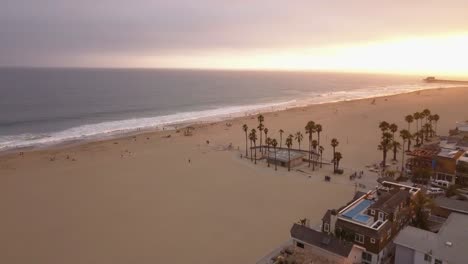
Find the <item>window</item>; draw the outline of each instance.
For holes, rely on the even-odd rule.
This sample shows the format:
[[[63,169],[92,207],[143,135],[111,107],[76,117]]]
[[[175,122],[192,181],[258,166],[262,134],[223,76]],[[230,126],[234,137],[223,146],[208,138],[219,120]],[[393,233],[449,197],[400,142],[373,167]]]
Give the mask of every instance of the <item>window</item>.
[[[426,261],[431,262],[432,260],[432,256],[427,254],[425,254],[424,259]]]
[[[375,210],[372,209],[370,212],[371,215],[375,215]]]
[[[385,221],[384,213],[383,212],[379,212],[378,215],[378,219],[383,221],[384,219]]]
[[[442,260],[437,259],[436,258],[434,263],[437,264],[443,264]]]
[[[296,246],[300,248],[304,248],[304,244],[299,242],[296,242]]]
[[[363,263],[372,263],[372,254],[365,252],[363,252],[362,255],[362,259]]]
[[[370,241],[373,245],[374,244],[376,243],[376,240],[373,238],[371,238]]]
[[[326,223],[324,225],[324,231],[328,233],[329,231],[329,225],[330,224]]]
[[[364,236],[360,234],[357,234],[356,232],[355,237],[355,241],[360,243],[363,244],[364,244]]]

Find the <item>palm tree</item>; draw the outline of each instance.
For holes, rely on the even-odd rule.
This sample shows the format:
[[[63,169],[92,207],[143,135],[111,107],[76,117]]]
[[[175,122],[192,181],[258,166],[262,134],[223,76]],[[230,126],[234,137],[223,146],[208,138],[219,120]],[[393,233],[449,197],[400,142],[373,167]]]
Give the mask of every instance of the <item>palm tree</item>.
[[[321,124],[316,124],[315,129],[316,133],[317,131],[318,141],[318,145],[320,145],[320,133],[321,133],[323,129]]]
[[[410,131],[410,125],[414,120],[413,116],[411,115],[407,115],[405,118],[405,120],[408,124],[408,131]]]
[[[416,132],[420,131],[419,130],[419,124],[418,120],[421,119],[421,113],[417,112],[416,111],[413,115],[413,117],[416,122]],[[419,138],[415,139],[418,141],[419,141]],[[419,135],[416,136],[419,137]]]
[[[318,144],[318,141],[316,140],[312,140],[312,143],[311,143],[313,150],[314,148],[314,153],[316,152]],[[312,161],[313,166],[313,170],[315,170],[315,158],[313,163]]]
[[[426,123],[425,125],[424,123],[423,129],[425,137],[426,142],[429,141],[429,135],[432,131],[432,127],[430,123]]]
[[[419,142],[420,137],[420,133],[422,132],[418,131],[413,134],[413,138],[415,138],[416,142],[415,146],[420,146],[420,140]]]
[[[282,148],[282,141],[283,143],[282,139],[282,135],[283,137],[284,130],[280,129],[279,131],[280,135],[280,148]]]
[[[389,127],[389,128],[392,133],[393,139],[394,137],[395,132],[397,132],[398,128],[398,126],[396,124],[392,123]]]
[[[276,148],[278,143],[276,139],[273,139],[271,142],[272,147],[273,145],[275,156],[275,170],[277,170],[277,166],[276,155]]]
[[[390,127],[390,124],[388,122],[384,121],[382,121],[381,123],[380,121],[379,128],[381,129],[382,133],[386,132]]]
[[[246,157],[248,157],[248,132],[247,134],[248,130],[248,127],[245,123],[242,128],[245,133],[246,145]]]
[[[382,136],[382,140],[378,146],[378,150],[381,150],[383,153],[383,158],[382,165],[384,171],[386,167],[386,163],[387,153],[390,148],[391,148],[392,144],[392,134],[388,132],[384,132]]]
[[[433,208],[434,204],[432,200],[421,191],[419,191],[411,201],[411,208],[413,216],[413,225],[418,228],[425,229],[423,230],[428,230],[429,226],[428,225],[429,209]]]
[[[324,149],[324,147],[323,146],[319,146],[320,160],[320,168],[322,168],[322,158],[323,154],[322,156]]]
[[[263,129],[265,136],[265,140],[268,136],[268,130],[269,132],[268,128],[264,128],[264,131]]]
[[[334,162],[336,165],[334,171],[338,170],[339,168],[339,163],[342,158],[342,154],[340,152],[336,152],[334,158]]]
[[[422,112],[423,116],[426,118],[426,122],[425,123],[429,122],[428,121],[428,117],[431,115],[431,111],[428,109],[424,109]]]
[[[335,156],[335,148],[339,145],[339,141],[335,138],[334,137],[331,141],[331,145],[333,149],[333,159]]]
[[[292,146],[293,142],[293,135],[290,134],[287,138],[286,141],[286,145],[288,148],[288,171],[290,171],[290,150]]]
[[[311,144],[313,149],[316,150],[317,150],[318,142],[317,140],[312,140],[312,143]]]
[[[267,155],[267,161],[268,167],[270,167],[269,158],[269,148],[271,144],[271,140],[272,142],[271,138],[267,137],[266,136],[265,143],[267,147],[266,153]]]
[[[264,117],[261,113],[260,116],[259,114],[257,118],[259,123],[263,123],[264,121]]]
[[[435,123],[435,135],[437,135],[437,122],[439,121],[439,117],[440,118],[438,114],[434,114],[433,117],[433,119]]]
[[[310,135],[308,136],[309,142],[308,146],[309,156],[308,155],[309,161],[309,165],[308,165],[310,168],[311,160],[311,144],[313,133],[316,128],[315,122],[314,121],[310,121],[306,124],[305,128],[306,134]]]
[[[404,164],[405,152],[405,143],[408,139],[408,143],[410,140],[410,137],[411,135],[409,131],[405,129],[404,129],[400,131],[400,137],[401,137],[403,141],[402,146],[402,165],[401,169],[403,173],[404,168]],[[408,144],[408,151],[409,149],[409,143]]]
[[[401,145],[398,141],[394,140],[392,141],[393,153],[393,160],[395,161],[397,160],[396,157],[398,151],[401,147]]]
[[[253,143],[254,144],[255,158],[254,156],[255,163],[256,165],[256,159],[257,161],[256,154],[256,142],[257,138],[256,131],[255,129],[252,129],[250,135],[250,139]]]
[[[260,123],[257,127],[258,131],[259,129],[260,139],[260,150],[262,153],[262,136],[264,128],[264,127],[263,123]]]
[[[408,141],[407,150],[408,151],[410,151],[411,137],[412,137],[410,132],[408,130],[404,129],[400,131],[400,136],[403,140],[403,149],[404,151],[404,146],[406,141]]]
[[[295,135],[295,140],[298,142],[299,150],[301,150],[301,142],[303,139],[303,135],[299,130]]]

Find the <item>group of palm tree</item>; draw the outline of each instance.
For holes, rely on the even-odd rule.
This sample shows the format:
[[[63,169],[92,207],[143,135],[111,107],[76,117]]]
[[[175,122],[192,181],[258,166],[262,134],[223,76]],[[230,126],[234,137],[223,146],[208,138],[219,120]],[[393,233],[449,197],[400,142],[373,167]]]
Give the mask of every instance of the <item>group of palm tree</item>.
[[[389,150],[393,149],[393,160],[396,160],[396,155],[398,151],[400,148],[400,144],[395,138],[395,134],[398,130],[398,126],[394,123],[390,124],[386,121],[382,121],[381,123],[380,121],[379,127],[382,133],[381,138],[381,140],[378,146],[378,150],[381,150],[383,154],[382,166],[385,170],[386,165],[387,155]]]
[[[405,118],[405,120],[408,124],[408,131],[411,132],[411,123],[416,122],[416,131],[412,134],[407,135],[407,140],[409,140],[408,145],[408,151],[410,147],[410,140],[415,138],[416,144],[414,145],[419,146],[425,142],[429,141],[429,138],[437,134],[437,124],[440,118],[438,114],[431,114],[431,111],[429,109],[425,109],[420,112],[416,112],[413,114],[408,114]]]
[[[261,153],[270,153],[270,147],[273,147],[275,155],[275,170],[277,170],[276,153],[276,149],[279,143],[279,148],[282,148],[284,129],[279,129],[279,142],[276,139],[268,137],[269,130],[265,127],[264,123],[265,119],[263,115],[259,114],[257,118],[258,122],[257,128],[259,132],[259,137],[257,137],[257,131],[255,128],[250,130],[245,123],[242,128],[245,134],[246,144],[246,148],[245,157],[249,156],[248,150],[249,148],[248,144],[250,141],[250,159],[256,163],[257,157],[257,141],[259,138],[259,149]],[[315,170],[317,161],[311,157],[317,154],[320,158],[320,168],[322,168],[322,160],[324,148],[320,143],[320,135],[323,129],[321,124],[317,124],[313,121],[308,121],[305,127],[305,133],[308,134],[308,156],[309,168],[312,163],[312,169]],[[297,142],[299,151],[301,148],[301,144],[304,139],[303,133],[299,131],[294,134],[289,134],[285,139],[285,144],[288,149],[288,171],[290,171],[290,153],[293,146],[294,140]],[[333,138],[331,142],[331,145],[333,149],[333,156],[332,161],[334,165],[334,172],[338,169],[340,160],[343,158],[342,153],[334,151],[339,143],[337,139]],[[265,141],[263,146],[263,133],[265,137]],[[269,158],[267,159],[268,167],[270,166]],[[317,135],[317,140],[314,139],[315,132]]]
[[[424,109],[423,111],[405,116],[405,120],[408,124],[408,129],[402,129],[399,134],[402,140],[402,144],[399,143],[395,137],[395,133],[398,131],[398,127],[395,123],[390,124],[385,121],[380,122],[379,127],[382,133],[380,142],[377,148],[382,151],[383,155],[382,166],[385,170],[386,164],[388,150],[393,150],[393,160],[396,161],[396,157],[399,149],[403,148],[402,166],[402,170],[404,165],[404,158],[405,146],[407,147],[405,151],[410,151],[413,138],[416,142],[415,146],[419,146],[425,142],[429,141],[429,138],[437,134],[437,123],[440,118],[438,114],[432,115],[430,109]],[[416,132],[412,133],[411,130],[411,123],[416,122]],[[433,129],[433,125],[435,125],[435,129]]]

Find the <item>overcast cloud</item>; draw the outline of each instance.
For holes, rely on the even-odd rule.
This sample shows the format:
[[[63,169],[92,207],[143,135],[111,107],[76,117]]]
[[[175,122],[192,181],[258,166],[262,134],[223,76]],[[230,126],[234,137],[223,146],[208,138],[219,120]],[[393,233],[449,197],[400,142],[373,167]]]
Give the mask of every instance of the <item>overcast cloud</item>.
[[[313,47],[380,40],[403,36],[435,35],[468,30],[468,0],[426,1],[282,1],[232,1],[210,0],[188,1],[176,0],[172,1],[150,0],[98,0],[0,0],[0,65],[5,66],[17,65],[28,66],[75,66],[70,58],[100,54],[150,55],[155,56],[188,52],[195,53],[215,49],[248,50],[252,49],[285,48],[309,46]]]

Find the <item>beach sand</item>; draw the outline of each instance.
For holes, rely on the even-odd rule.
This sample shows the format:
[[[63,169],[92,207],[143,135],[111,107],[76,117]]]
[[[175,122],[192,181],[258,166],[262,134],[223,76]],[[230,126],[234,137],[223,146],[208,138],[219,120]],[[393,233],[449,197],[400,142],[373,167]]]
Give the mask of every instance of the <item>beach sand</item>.
[[[441,116],[438,126],[438,134],[445,134],[459,121],[468,119],[468,88],[432,90],[379,98],[371,105],[372,99],[318,105],[265,114],[265,125],[270,131],[269,136],[279,138],[278,129],[284,129],[287,133],[304,132],[304,126],[310,119],[323,125],[321,140],[325,148],[324,161],[331,161],[330,139],[336,137],[340,142],[337,150],[343,154],[342,166],[346,169],[343,176],[333,175],[330,183],[323,182],[323,175],[330,175],[331,169],[328,165],[319,172],[313,172],[306,167],[302,168],[306,173],[279,168],[277,172],[262,162],[256,165],[239,156],[244,153],[245,139],[241,126],[245,123],[251,128],[258,126],[255,116],[230,120],[231,128],[222,122],[197,126],[191,137],[172,131],[156,132],[63,148],[26,152],[23,157],[15,153],[0,156],[0,263],[100,263],[253,263],[288,238],[290,226],[301,218],[309,218],[313,226],[318,225],[327,208],[338,208],[352,198],[355,188],[347,177],[355,170],[363,170],[365,165],[379,162],[382,155],[377,150],[379,135],[378,123],[383,120],[396,123],[402,128],[408,128],[403,116],[428,108]],[[367,187],[375,183],[376,175],[366,173]],[[227,149],[232,142],[233,150]],[[306,139],[301,146],[307,146]]]

